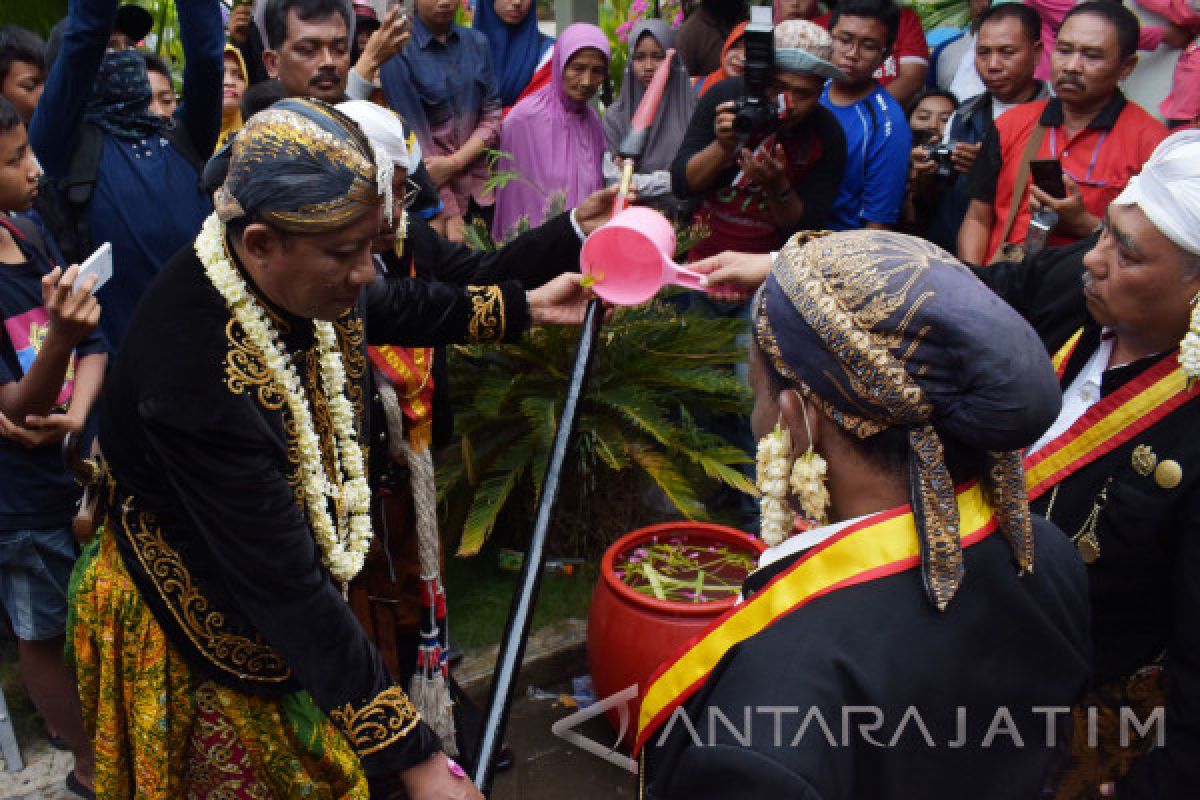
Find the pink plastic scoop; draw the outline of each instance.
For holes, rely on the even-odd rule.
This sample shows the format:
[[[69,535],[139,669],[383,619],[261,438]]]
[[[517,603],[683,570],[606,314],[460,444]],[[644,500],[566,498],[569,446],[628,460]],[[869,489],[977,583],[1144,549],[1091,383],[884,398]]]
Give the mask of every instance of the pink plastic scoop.
[[[633,207],[622,211],[588,237],[581,250],[581,272],[594,278],[593,290],[600,298],[617,305],[634,306],[648,301],[665,285],[672,284],[703,291],[700,274],[680,266],[673,261],[676,244],[674,227],[662,213],[643,207]]]

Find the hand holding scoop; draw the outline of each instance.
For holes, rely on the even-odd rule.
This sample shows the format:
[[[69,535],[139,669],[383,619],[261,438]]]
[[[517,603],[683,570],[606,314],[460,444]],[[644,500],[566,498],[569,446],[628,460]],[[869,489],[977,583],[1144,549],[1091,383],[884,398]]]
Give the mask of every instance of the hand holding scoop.
[[[650,300],[664,285],[673,284],[704,292],[700,274],[676,264],[673,260],[676,244],[675,230],[670,221],[659,212],[643,207],[631,207],[619,213],[610,221],[593,232],[584,243],[581,253],[581,273],[593,278],[592,289],[596,295],[612,304],[628,306],[638,305]]]

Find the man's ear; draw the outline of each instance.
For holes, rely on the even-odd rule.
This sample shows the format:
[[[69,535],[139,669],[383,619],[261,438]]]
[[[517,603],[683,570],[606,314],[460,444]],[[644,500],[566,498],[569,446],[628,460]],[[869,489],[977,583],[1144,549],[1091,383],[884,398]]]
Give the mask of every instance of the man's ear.
[[[1121,69],[1119,80],[1123,81],[1127,79],[1138,64],[1139,59],[1138,55],[1134,53],[1124,60]]]
[[[276,50],[272,49],[265,49],[262,54],[262,61],[270,78],[274,79],[278,79],[278,64],[279,56]]]
[[[819,438],[817,427],[817,411],[815,405],[804,401],[797,390],[788,388],[781,392],[778,397],[778,404],[784,425],[788,428],[794,452],[803,453],[811,446],[815,449]]]
[[[241,254],[245,261],[247,268],[256,271],[263,269],[277,251],[281,248],[283,244],[278,233],[269,226],[260,222],[254,222],[246,226],[242,233],[241,240]]]

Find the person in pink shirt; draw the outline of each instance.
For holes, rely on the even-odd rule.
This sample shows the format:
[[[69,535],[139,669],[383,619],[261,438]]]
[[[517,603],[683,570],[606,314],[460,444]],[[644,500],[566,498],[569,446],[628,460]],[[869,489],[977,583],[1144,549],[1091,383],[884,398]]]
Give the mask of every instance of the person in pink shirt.
[[[1171,92],[1159,106],[1160,113],[1171,127],[1189,124],[1195,125],[1200,116],[1200,35],[1200,3],[1196,0],[1139,0],[1140,6],[1161,16],[1185,32],[1186,41],[1174,71]]]

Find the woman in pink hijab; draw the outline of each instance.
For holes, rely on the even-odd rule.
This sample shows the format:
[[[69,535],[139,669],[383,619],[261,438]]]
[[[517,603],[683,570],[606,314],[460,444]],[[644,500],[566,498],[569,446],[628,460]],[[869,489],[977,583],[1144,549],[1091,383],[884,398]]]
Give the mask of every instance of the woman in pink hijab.
[[[565,208],[572,208],[603,185],[602,162],[606,141],[598,114],[587,104],[607,76],[610,50],[606,34],[596,25],[579,23],[565,28],[554,46],[551,83],[518,103],[505,120],[499,149],[512,157],[500,159],[496,169],[518,173],[497,194],[492,234],[497,239],[503,239],[522,217],[527,217],[531,228],[538,225],[545,219],[547,206],[555,196],[565,196]]]

